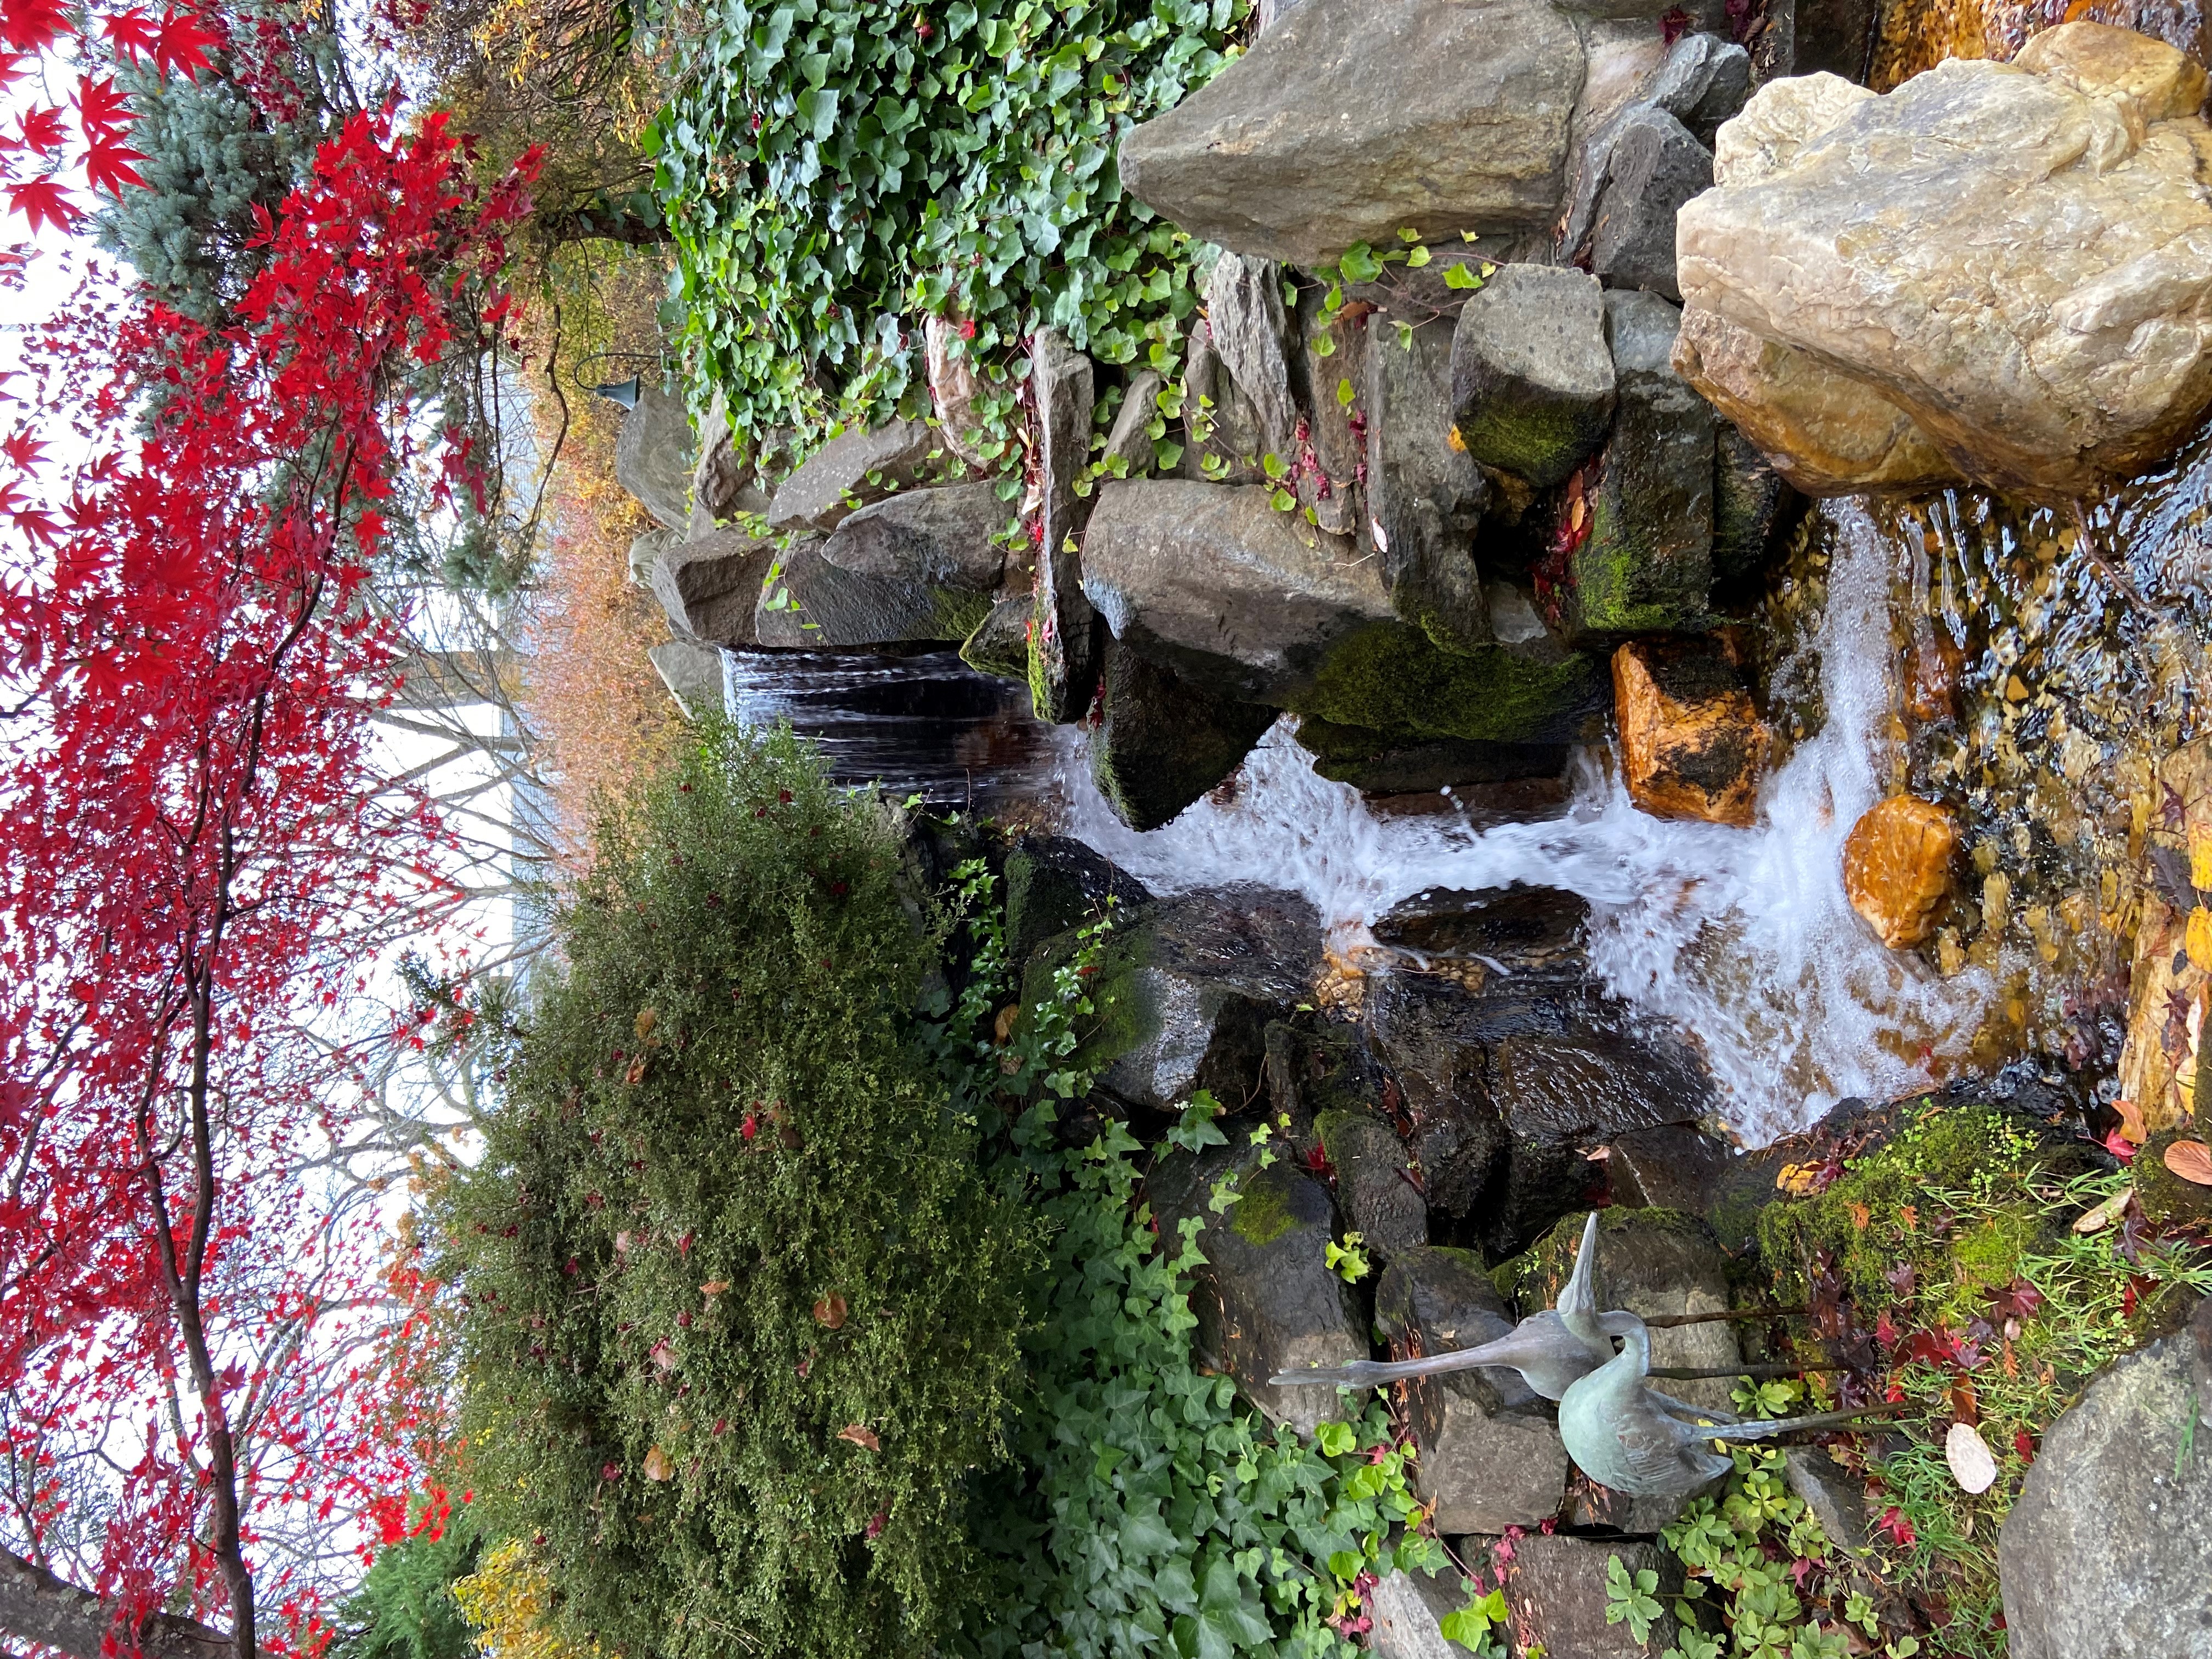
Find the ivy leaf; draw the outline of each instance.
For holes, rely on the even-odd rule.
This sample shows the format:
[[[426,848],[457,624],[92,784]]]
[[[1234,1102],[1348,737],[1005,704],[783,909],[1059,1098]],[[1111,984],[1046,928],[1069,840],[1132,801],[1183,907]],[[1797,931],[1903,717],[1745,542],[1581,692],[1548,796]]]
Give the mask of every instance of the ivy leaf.
[[[1431,251],[1425,246],[1417,246],[1409,251],[1407,256],[1407,264],[1409,269],[1419,269],[1429,264],[1432,257]]]
[[[1468,264],[1463,261],[1455,261],[1447,268],[1443,279],[1446,288],[1455,290],[1473,290],[1482,287],[1481,279],[1474,271]]]
[[[1348,377],[1340,377],[1336,392],[1336,400],[1340,407],[1349,409],[1355,400],[1356,396],[1352,382]]]
[[[1381,275],[1382,265],[1368,244],[1356,243],[1340,258],[1338,268],[1345,282],[1355,284],[1371,283]]]

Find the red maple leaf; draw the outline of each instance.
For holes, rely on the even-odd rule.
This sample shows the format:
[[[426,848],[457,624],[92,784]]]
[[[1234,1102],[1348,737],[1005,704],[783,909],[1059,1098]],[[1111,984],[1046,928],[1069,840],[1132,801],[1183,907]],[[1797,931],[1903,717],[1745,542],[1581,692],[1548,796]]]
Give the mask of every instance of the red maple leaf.
[[[34,234],[42,223],[50,224],[65,233],[72,229],[83,213],[70,201],[67,191],[50,174],[12,186],[9,193],[11,209],[24,215]]]
[[[147,159],[143,154],[119,143],[96,141],[88,148],[84,163],[88,180],[96,190],[118,197],[125,185],[143,187],[145,181],[131,163]]]
[[[117,51],[134,62],[154,50],[157,37],[157,26],[146,13],[134,9],[103,19],[102,27],[108,40]]]
[[[2119,1128],[2116,1127],[2109,1133],[2103,1144],[2106,1151],[2124,1164],[2131,1162],[2136,1152],[2136,1147],[2128,1141]]]
[[[1900,1547],[1910,1547],[1916,1540],[1916,1533],[1909,1520],[1903,1516],[1898,1507],[1891,1506],[1877,1519],[1876,1525],[1888,1534],[1894,1543]]]
[[[21,52],[39,52],[71,32],[67,7],[58,0],[0,0],[0,39],[10,48]]]
[[[24,111],[20,120],[21,146],[45,155],[52,155],[59,150],[64,141],[64,111],[57,106],[40,106]]]
[[[170,11],[163,15],[154,48],[155,66],[165,74],[179,70],[189,78],[196,79],[199,72],[210,67],[209,50],[221,47],[222,37],[203,27],[195,13]]]
[[[89,136],[100,137],[119,134],[131,125],[132,118],[125,96],[115,88],[112,78],[95,81],[88,79],[81,83],[76,98],[80,123]]]
[[[1992,1292],[1991,1300],[1996,1318],[2000,1321],[2015,1318],[2024,1322],[2033,1316],[2045,1300],[2044,1294],[2025,1278],[2016,1277],[2010,1285]]]

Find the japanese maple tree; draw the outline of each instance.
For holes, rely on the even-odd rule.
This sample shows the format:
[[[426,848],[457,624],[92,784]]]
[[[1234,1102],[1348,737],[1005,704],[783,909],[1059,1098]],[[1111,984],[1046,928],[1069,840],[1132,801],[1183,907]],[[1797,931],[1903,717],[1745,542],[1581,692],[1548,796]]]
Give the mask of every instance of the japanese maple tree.
[[[431,1409],[412,1263],[386,1255],[373,1206],[334,1205],[322,1169],[345,1138],[346,1045],[329,1039],[392,928],[440,878],[435,817],[383,772],[368,722],[396,679],[403,641],[367,595],[398,479],[424,468],[449,491],[471,488],[472,445],[423,415],[442,358],[502,325],[502,230],[526,210],[527,167],[486,195],[469,185],[462,139],[435,116],[409,130],[390,108],[353,118],[318,155],[311,179],[258,222],[258,272],[228,319],[196,321],[138,294],[76,304],[34,334],[0,416],[0,1628],[39,1646],[86,1655],[313,1643],[317,1574],[274,1547],[286,1527],[366,1513],[414,1479]],[[94,36],[188,75],[223,38],[220,18],[192,10],[66,11],[43,0],[0,0],[6,70],[43,58],[49,85],[96,59]],[[0,191],[27,216],[65,225],[80,211],[58,168],[81,165],[94,191],[129,184],[128,115],[94,76],[77,75],[74,138],[35,104],[0,157]],[[63,471],[52,453],[65,426],[89,452]]]

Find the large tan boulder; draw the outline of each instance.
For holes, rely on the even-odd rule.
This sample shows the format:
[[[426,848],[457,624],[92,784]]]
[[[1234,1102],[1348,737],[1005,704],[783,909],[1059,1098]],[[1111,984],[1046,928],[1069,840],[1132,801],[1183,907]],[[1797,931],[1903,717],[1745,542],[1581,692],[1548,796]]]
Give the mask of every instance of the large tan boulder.
[[[1769,82],[1717,137],[1714,189],[1684,206],[1678,222],[1678,277],[1692,319],[1710,316],[1796,355],[1770,358],[1701,320],[1685,323],[1677,367],[1811,489],[1904,488],[1924,468],[1920,438],[1971,479],[2046,496],[2075,495],[2166,453],[2212,399],[2212,131],[2199,116],[2206,71],[2172,47],[2129,32],[2082,21],[2039,34],[2013,64],[1948,61],[1883,96],[1825,74]],[[1908,416],[1918,435],[1825,381],[1819,368],[1856,382]]]
[[[1843,851],[1843,877],[1848,901],[1885,945],[1901,949],[1920,945],[1934,932],[1942,903],[1949,893],[1961,837],[1953,817],[1941,805],[1905,793],[1882,800],[1862,816],[1846,838]]]

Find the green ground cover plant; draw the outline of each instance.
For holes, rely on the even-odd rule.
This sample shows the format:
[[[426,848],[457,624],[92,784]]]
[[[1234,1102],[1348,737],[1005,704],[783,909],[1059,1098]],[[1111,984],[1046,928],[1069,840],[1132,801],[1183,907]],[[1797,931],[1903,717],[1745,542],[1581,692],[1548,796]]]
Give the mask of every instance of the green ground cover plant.
[[[478,1164],[455,1180],[440,1207],[460,1305],[465,1425],[482,1528],[489,1538],[531,1540],[559,1588],[558,1621],[612,1652],[723,1657],[750,1642],[779,1655],[863,1656],[927,1647],[972,1612],[979,1581],[964,1523],[970,1470],[1003,1461],[1037,1232],[1034,1213],[978,1167],[975,1140],[909,1027],[945,927],[903,878],[898,815],[830,786],[816,756],[791,736],[718,727],[635,806],[601,824],[592,866],[557,924],[564,963],[537,984]]]
[[[1161,1238],[1140,1186],[1155,1152],[1223,1144],[1216,1103],[1193,1099],[1158,1149],[1085,1108],[1091,1078],[1077,1061],[1111,912],[1091,921],[1017,1021],[1000,1023],[1016,982],[994,875],[970,861],[949,908],[916,890],[900,816],[868,796],[831,788],[812,752],[792,738],[713,727],[685,764],[601,827],[594,865],[559,923],[565,960],[504,1035],[509,1099],[494,1118],[484,1157],[437,1200],[458,1305],[473,1522],[487,1540],[524,1540],[550,1590],[544,1638],[612,1653],[858,1655],[930,1650],[969,1655],[1349,1656],[1380,1576],[1449,1565],[1411,1486],[1408,1453],[1379,1399],[1307,1439],[1274,1430],[1192,1353],[1196,1223]]]
[[[2153,1229],[2129,1203],[2130,1176],[1986,1107],[1923,1108],[1888,1145],[1846,1163],[1817,1196],[1771,1206],[1760,1217],[1760,1248],[1784,1303],[1803,1297],[1824,1337],[1844,1347],[1869,1344],[1881,1364],[1882,1396],[1907,1407],[1884,1437],[1838,1455],[1877,1484],[1875,1570],[1930,1615],[1923,1650],[1981,1659],[2004,1652],[1997,1571],[1997,1534],[2049,1426],[2097,1371],[2180,1318],[2191,1295],[2212,1291],[2212,1251],[2199,1233]],[[1994,1456],[1997,1478],[1983,1493],[1965,1492],[1946,1459],[1946,1436],[1960,1422],[1972,1427]]]
[[[962,0],[921,8],[873,0],[714,1],[672,8],[664,26],[675,53],[672,97],[644,138],[680,259],[669,312],[704,379],[723,389],[734,431],[750,441],[782,428],[816,438],[840,423],[878,424],[897,409],[922,412],[922,319],[943,316],[983,375],[985,449],[1005,457],[1026,336],[1049,324],[1104,365],[1149,362],[1173,376],[1197,294],[1196,243],[1122,192],[1114,157],[1121,134],[1209,80],[1233,55],[1249,0]]]

